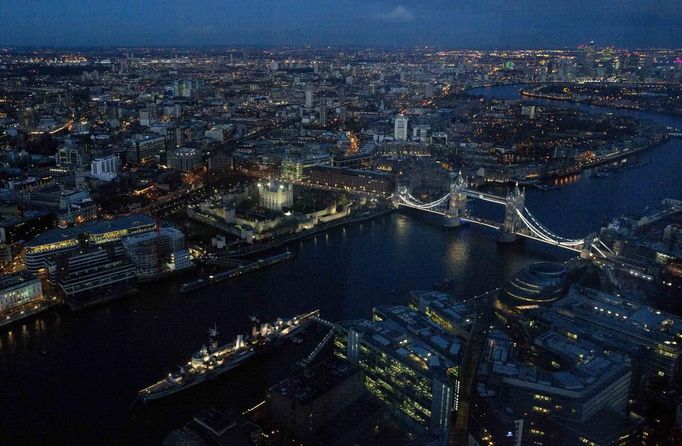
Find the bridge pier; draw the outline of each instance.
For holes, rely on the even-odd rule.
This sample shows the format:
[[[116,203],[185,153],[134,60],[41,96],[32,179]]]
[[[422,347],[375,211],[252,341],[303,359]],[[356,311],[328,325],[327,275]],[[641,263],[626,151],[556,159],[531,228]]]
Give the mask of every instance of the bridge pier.
[[[523,228],[523,223],[520,218],[517,211],[523,212],[525,204],[525,192],[519,188],[519,187],[517,182],[514,189],[507,194],[505,202],[505,213],[504,222],[500,230],[498,241],[502,243],[511,243],[518,240],[517,232]]]

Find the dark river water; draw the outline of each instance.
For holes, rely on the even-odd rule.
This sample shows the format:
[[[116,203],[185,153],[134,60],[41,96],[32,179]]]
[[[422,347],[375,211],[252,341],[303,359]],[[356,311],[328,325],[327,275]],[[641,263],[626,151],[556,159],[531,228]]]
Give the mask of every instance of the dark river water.
[[[494,231],[478,227],[442,228],[412,214],[396,213],[340,229],[291,245],[294,259],[225,283],[186,294],[177,294],[177,279],[143,285],[136,296],[73,314],[63,308],[0,331],[0,444],[159,444],[165,433],[189,420],[195,413],[211,406],[243,410],[264,399],[265,389],[289,373],[291,364],[311,349],[312,339],[302,345],[289,345],[226,374],[218,380],[145,408],[130,409],[138,391],[168,373],[206,342],[206,329],[216,324],[226,340],[249,330],[249,314],[267,320],[319,308],[323,317],[332,321],[370,316],[373,305],[405,304],[409,290],[431,288],[435,280],[447,277],[455,279],[454,293],[465,298],[497,287],[524,265],[540,260],[563,261],[574,254],[530,241],[522,244],[498,245]],[[682,197],[682,139],[674,139],[639,157],[651,163],[596,179],[584,173],[569,180],[559,189],[550,191],[528,190],[525,204],[541,222],[560,235],[575,237],[598,231],[602,219],[657,205],[663,197]],[[518,99],[518,86],[480,89],[472,93]],[[662,116],[613,111],[655,120],[680,128],[682,121]]]

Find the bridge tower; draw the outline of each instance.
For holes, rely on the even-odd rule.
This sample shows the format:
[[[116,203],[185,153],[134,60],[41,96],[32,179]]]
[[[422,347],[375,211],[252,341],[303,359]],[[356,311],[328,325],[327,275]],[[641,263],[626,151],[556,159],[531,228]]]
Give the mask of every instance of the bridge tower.
[[[514,189],[509,192],[506,197],[505,212],[504,222],[500,233],[499,242],[507,243],[515,241],[519,237],[515,234],[524,227],[523,223],[520,218],[517,212],[518,211],[522,213],[525,206],[525,191],[519,188],[518,183],[516,183]]]
[[[460,170],[458,174],[451,172],[450,175],[450,195],[448,203],[448,207],[444,216],[444,226],[453,227],[459,226],[461,223],[461,218],[466,215],[467,197],[460,191],[466,187],[466,182]]]
[[[395,191],[391,197],[391,204],[394,209],[398,209],[400,204],[401,198],[401,197],[405,197],[407,194],[407,189],[406,187],[401,185],[397,185]]]

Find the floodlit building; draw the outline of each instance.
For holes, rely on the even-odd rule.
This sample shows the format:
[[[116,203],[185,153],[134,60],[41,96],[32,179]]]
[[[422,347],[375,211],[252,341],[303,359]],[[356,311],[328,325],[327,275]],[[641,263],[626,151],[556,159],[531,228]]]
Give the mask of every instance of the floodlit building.
[[[393,175],[387,173],[322,166],[315,166],[309,169],[309,182],[336,188],[381,194],[391,194],[395,189],[395,183]]]
[[[550,305],[565,295],[567,287],[567,269],[559,263],[539,262],[526,267],[517,273],[504,285],[499,297],[499,309],[506,314],[513,314]]]
[[[43,295],[41,283],[37,277],[28,274],[20,273],[18,274],[10,274],[0,276],[0,316],[6,316],[9,312],[17,311],[33,305],[43,299]]]
[[[291,184],[283,183],[258,183],[259,205],[264,208],[276,211],[282,211],[283,208],[290,208],[293,204],[293,187]]]

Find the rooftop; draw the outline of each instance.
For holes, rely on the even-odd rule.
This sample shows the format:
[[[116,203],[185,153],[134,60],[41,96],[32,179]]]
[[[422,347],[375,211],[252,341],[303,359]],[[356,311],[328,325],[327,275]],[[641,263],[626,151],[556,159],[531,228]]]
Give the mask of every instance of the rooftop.
[[[348,379],[355,374],[360,372],[360,369],[346,362],[334,357],[333,357],[311,368],[306,369],[303,373],[290,377],[271,387],[270,391],[275,392],[296,402],[301,405],[305,405],[318,398]]]
[[[459,364],[464,350],[464,342],[458,338],[445,332],[420,313],[403,306],[375,308],[374,321],[364,320],[348,321],[340,323],[343,328],[351,329],[361,334],[363,341],[384,352],[400,362],[427,376],[446,374],[447,370]]]
[[[27,243],[26,246],[33,247],[62,241],[75,239],[81,234],[89,233],[92,234],[104,234],[109,232],[123,230],[141,226],[154,225],[155,221],[152,217],[145,215],[129,215],[131,216],[120,217],[112,220],[92,222],[77,226],[66,228],[51,229],[42,233]]]
[[[570,340],[558,333],[550,331],[535,339],[536,346],[563,360],[569,367],[559,368],[555,371],[547,370],[533,364],[527,365],[516,359],[517,354],[515,345],[506,334],[498,330],[494,330],[489,336],[486,351],[483,355],[482,367],[481,371],[503,376],[505,380],[512,380],[517,385],[542,387],[545,391],[555,393],[580,392],[572,396],[579,396],[597,383],[607,380],[612,380],[627,370],[624,364],[613,361],[595,350],[594,346],[587,342]]]

